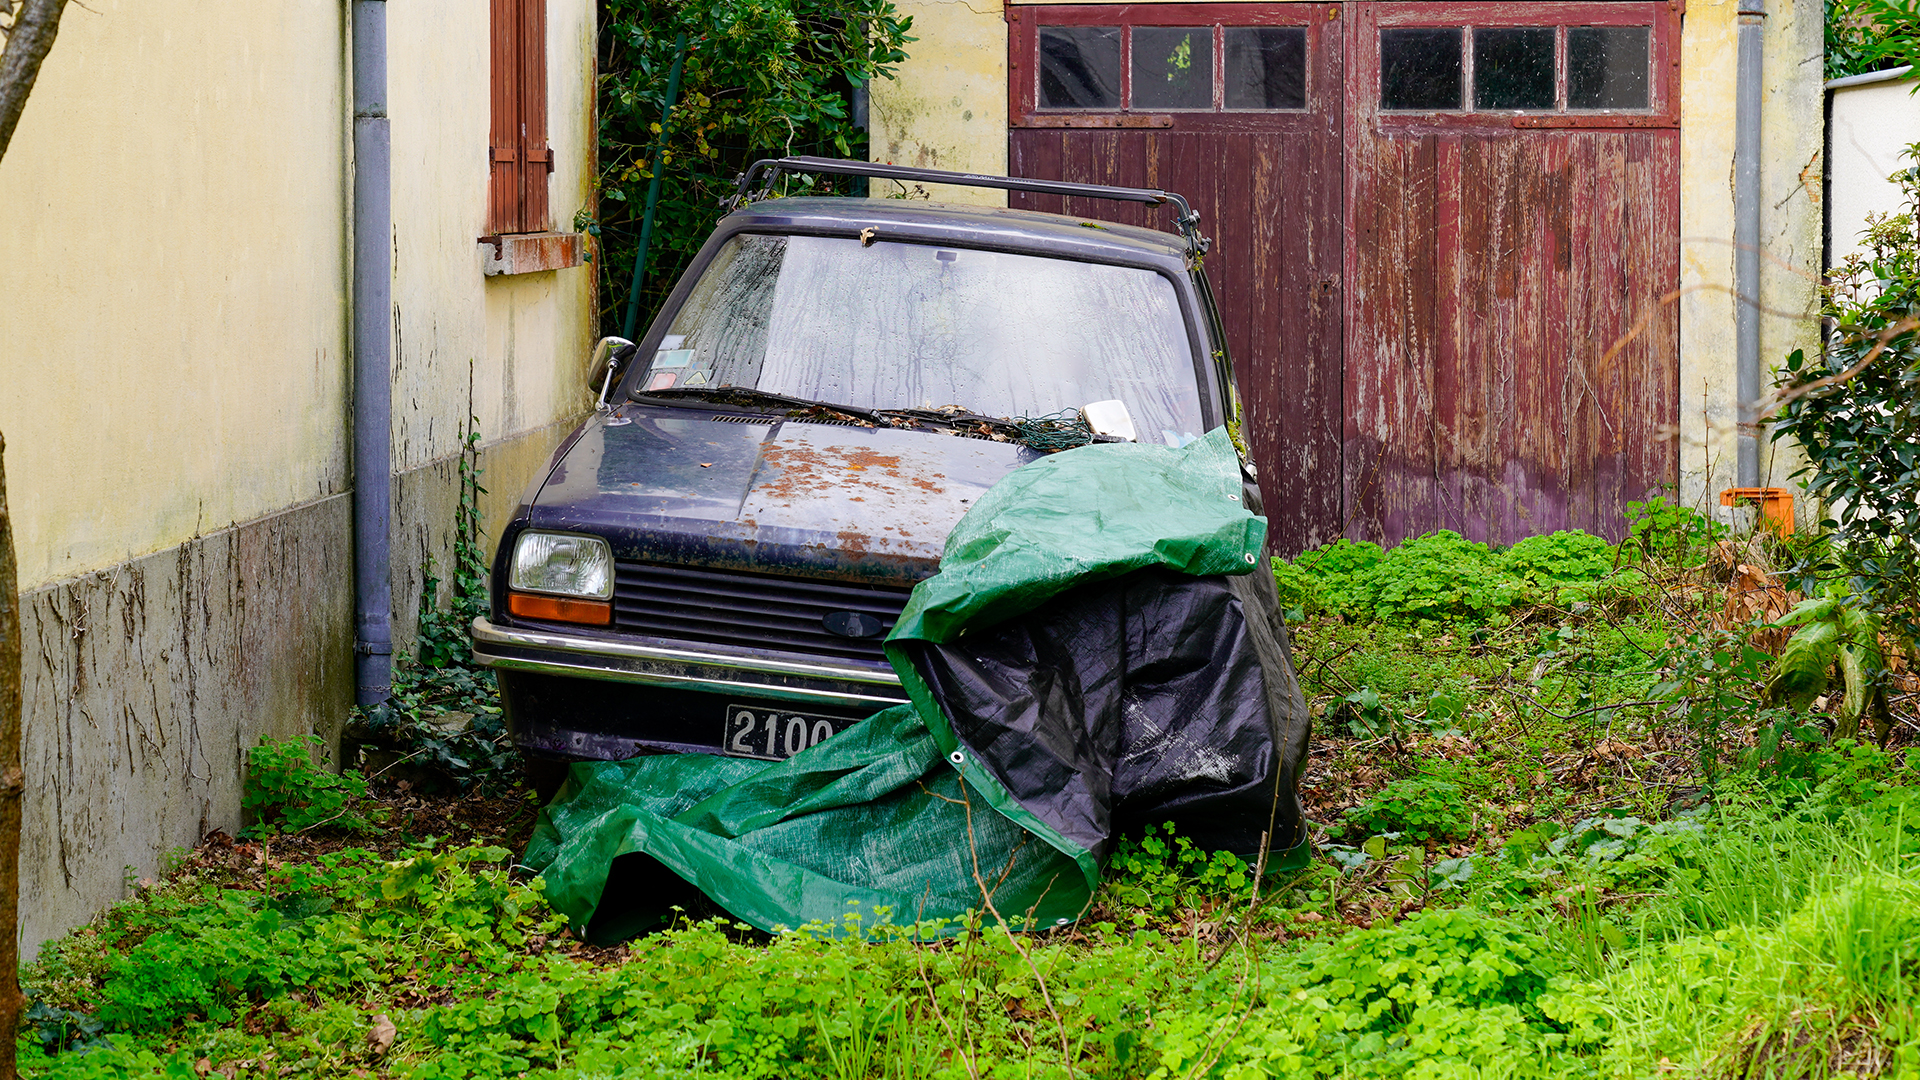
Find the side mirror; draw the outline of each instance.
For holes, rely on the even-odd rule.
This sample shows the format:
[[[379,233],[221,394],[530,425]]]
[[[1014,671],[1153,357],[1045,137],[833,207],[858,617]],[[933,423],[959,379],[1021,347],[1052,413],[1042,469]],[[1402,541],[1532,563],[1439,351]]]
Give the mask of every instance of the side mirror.
[[[594,349],[589,367],[589,386],[599,383],[597,408],[604,411],[607,407],[607,397],[613,383],[618,381],[637,350],[634,342],[617,336],[608,336],[600,340]]]

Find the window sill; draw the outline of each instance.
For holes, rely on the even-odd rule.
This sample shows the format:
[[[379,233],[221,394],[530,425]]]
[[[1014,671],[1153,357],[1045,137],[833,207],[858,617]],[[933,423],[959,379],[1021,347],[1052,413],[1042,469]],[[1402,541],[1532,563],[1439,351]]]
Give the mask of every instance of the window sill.
[[[479,242],[483,274],[488,277],[532,273],[576,267],[585,264],[585,236],[581,233],[540,232],[480,237]]]

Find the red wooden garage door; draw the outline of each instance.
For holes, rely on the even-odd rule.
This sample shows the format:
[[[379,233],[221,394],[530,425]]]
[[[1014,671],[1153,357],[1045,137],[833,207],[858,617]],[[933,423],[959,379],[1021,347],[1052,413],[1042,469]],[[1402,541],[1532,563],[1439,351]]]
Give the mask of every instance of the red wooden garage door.
[[[1348,536],[1391,541],[1439,527],[1499,543],[1572,526],[1618,538],[1625,502],[1677,480],[1678,320],[1671,296],[1678,277],[1677,23],[1667,3],[1510,4],[1354,4],[1354,62],[1348,101],[1344,511]]]
[[[1279,550],[1294,551],[1340,535],[1341,371],[1340,115],[1345,95],[1340,10],[1323,3],[1008,7],[1014,79],[1010,102],[1010,170],[1016,175],[1167,189],[1187,196],[1215,244],[1205,264],[1219,296],[1229,349],[1243,389],[1243,429],[1259,462],[1261,487]],[[1115,203],[1015,195],[1012,205],[1168,228],[1168,212]]]
[[[1222,300],[1276,546],[1286,553],[1341,535],[1391,542],[1439,527],[1498,543],[1569,526],[1619,536],[1624,503],[1676,481],[1678,208],[1677,26],[1674,3],[1372,3],[1329,5],[1170,5],[1011,7],[1011,168],[1020,175],[1167,188],[1192,198],[1217,242],[1207,266]],[[1028,199],[1019,205],[1148,223],[1131,208]]]

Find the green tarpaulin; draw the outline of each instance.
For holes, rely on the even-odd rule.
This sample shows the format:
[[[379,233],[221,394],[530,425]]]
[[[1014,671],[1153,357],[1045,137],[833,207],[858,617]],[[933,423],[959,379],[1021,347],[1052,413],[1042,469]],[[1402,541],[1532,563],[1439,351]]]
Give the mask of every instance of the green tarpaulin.
[[[1160,743],[1203,764],[1183,772],[1203,805],[1247,819],[1234,827],[1285,849],[1298,840],[1292,774],[1304,749],[1306,719],[1277,617],[1269,620],[1248,582],[1220,585],[1261,565],[1265,522],[1242,507],[1239,461],[1223,429],[1182,448],[1100,443],[1029,463],[990,490],[949,534],[940,573],[918,585],[886,645],[910,699],[780,763],[686,754],[577,765],[538,823],[524,862],[544,877],[549,899],[593,940],[619,940],[666,917],[666,896],[644,886],[646,875],[608,875],[617,858],[656,860],[738,918],[764,930],[818,923],[861,933],[879,923],[943,926],[988,906],[1007,921],[1039,927],[1068,923],[1084,910],[1094,891],[1112,818],[1105,805],[1061,811],[1049,784],[1073,789],[1072,801],[1098,803],[1139,753],[1120,746],[1123,711],[1159,700],[1164,710],[1192,709],[1195,676],[1204,676],[1221,722],[1183,745],[1174,731]],[[1045,694],[1028,692],[1034,635],[1007,637],[1023,618],[1066,626],[1072,649],[1142,654],[1143,687],[1120,692],[1119,674],[1088,675],[1083,684],[1048,667]],[[973,715],[1019,699],[1030,706],[1013,728]],[[1150,649],[1139,640],[1184,617],[1195,624]],[[1156,807],[1194,801],[1154,776]],[[978,649],[935,664],[966,633]],[[946,697],[975,701],[957,727]],[[1083,623],[1112,622],[1107,638],[1081,632]],[[1179,600],[1184,615],[1167,616],[1168,596],[1203,598]],[[1224,680],[1209,669],[1228,661],[1239,667]],[[1212,591],[1183,588],[1209,578]]]

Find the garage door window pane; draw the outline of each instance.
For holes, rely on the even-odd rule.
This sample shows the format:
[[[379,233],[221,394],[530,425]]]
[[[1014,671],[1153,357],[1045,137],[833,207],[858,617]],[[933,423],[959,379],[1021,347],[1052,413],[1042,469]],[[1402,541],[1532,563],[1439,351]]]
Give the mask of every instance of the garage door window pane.
[[[1434,110],[1459,109],[1462,103],[1462,30],[1455,28],[1422,28],[1418,29],[1383,29],[1380,33],[1381,74],[1381,107],[1390,110]]]
[[[1042,108],[1071,109],[1117,109],[1120,103],[1121,47],[1119,27],[1043,27],[1039,30],[1040,72],[1040,104]]]
[[[1227,27],[1225,31],[1225,107],[1229,109],[1300,109],[1306,106],[1305,66],[1306,34],[1304,27]]]
[[[1135,27],[1132,32],[1132,108],[1210,109],[1213,104],[1213,33],[1211,27]]]
[[[1552,109],[1555,104],[1555,31],[1551,28],[1482,28],[1474,31],[1474,94],[1476,109],[1529,110]]]
[[[1575,27],[1568,31],[1568,83],[1569,107],[1575,109],[1643,109],[1649,106],[1648,90],[1650,27]]]

